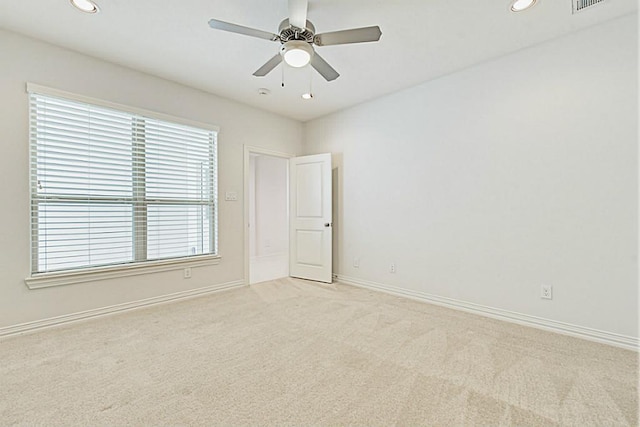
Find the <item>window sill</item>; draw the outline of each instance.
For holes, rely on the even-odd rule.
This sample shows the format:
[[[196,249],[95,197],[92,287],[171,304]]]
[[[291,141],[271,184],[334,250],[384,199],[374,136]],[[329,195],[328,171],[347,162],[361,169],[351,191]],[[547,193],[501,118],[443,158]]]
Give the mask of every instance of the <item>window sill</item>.
[[[219,264],[221,259],[220,255],[203,255],[203,256],[154,261],[134,264],[92,268],[73,271],[58,272],[34,274],[30,277],[24,279],[26,286],[30,289],[37,289],[57,286],[61,286],[110,279],[168,271],[173,271],[188,268],[213,265]]]

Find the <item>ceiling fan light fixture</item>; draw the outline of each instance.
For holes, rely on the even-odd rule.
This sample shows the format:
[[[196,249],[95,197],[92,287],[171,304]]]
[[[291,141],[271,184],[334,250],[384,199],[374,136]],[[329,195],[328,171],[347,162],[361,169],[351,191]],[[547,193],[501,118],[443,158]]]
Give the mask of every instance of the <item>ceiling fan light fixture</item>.
[[[283,44],[281,51],[284,60],[290,67],[298,68],[306,66],[310,61],[314,52],[312,47],[308,42],[304,41],[292,40],[294,41],[289,41]]]
[[[99,12],[99,9],[96,3],[95,3],[91,0],[70,0],[70,3],[77,9],[83,12],[93,14]]]
[[[510,7],[511,11],[516,12],[520,12],[530,8],[536,4],[537,0],[513,0]]]

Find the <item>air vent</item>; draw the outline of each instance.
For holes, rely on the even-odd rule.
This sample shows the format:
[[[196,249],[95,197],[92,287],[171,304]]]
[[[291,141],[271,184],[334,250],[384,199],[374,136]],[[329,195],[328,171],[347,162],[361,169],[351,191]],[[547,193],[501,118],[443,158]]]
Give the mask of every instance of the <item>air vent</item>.
[[[574,14],[582,11],[588,8],[596,5],[605,1],[606,0],[572,0],[573,6],[573,12]]]

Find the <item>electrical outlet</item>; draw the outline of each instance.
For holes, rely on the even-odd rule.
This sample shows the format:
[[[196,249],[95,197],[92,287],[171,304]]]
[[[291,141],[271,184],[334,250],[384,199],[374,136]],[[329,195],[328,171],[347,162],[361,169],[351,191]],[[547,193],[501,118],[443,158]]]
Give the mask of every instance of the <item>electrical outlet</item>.
[[[184,268],[183,274],[184,272],[184,278],[187,279],[191,278],[191,268],[190,267]]]
[[[550,285],[542,285],[541,288],[541,295],[540,295],[542,299],[552,299],[553,296],[552,291],[552,286]]]
[[[357,257],[355,257],[353,261],[353,267],[355,268],[359,268],[360,264],[360,259]]]
[[[394,263],[393,262],[390,266],[390,273],[396,273],[396,264]]]

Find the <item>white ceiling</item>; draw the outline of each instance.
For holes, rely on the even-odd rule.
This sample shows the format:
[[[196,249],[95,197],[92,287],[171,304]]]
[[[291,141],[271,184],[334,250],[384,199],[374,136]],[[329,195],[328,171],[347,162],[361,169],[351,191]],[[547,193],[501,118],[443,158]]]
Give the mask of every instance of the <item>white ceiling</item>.
[[[509,12],[510,0],[310,0],[308,17],[319,33],[378,24],[383,32],[379,43],[318,47],[317,51],[342,75],[336,81],[327,82],[311,69],[285,69],[286,88],[281,88],[281,65],[261,79],[251,74],[278,51],[278,43],[210,29],[207,24],[210,17],[276,33],[281,20],[287,17],[287,0],[96,0],[102,11],[96,15],[83,14],[71,7],[68,0],[0,0],[0,27],[47,41],[65,47],[299,120],[306,121],[455,71],[592,25],[637,11],[637,0],[607,0],[573,16],[571,0],[541,0],[530,10],[518,13]],[[315,99],[306,102],[299,96],[308,89],[311,74]],[[272,91],[268,96],[258,95],[258,87]]]

